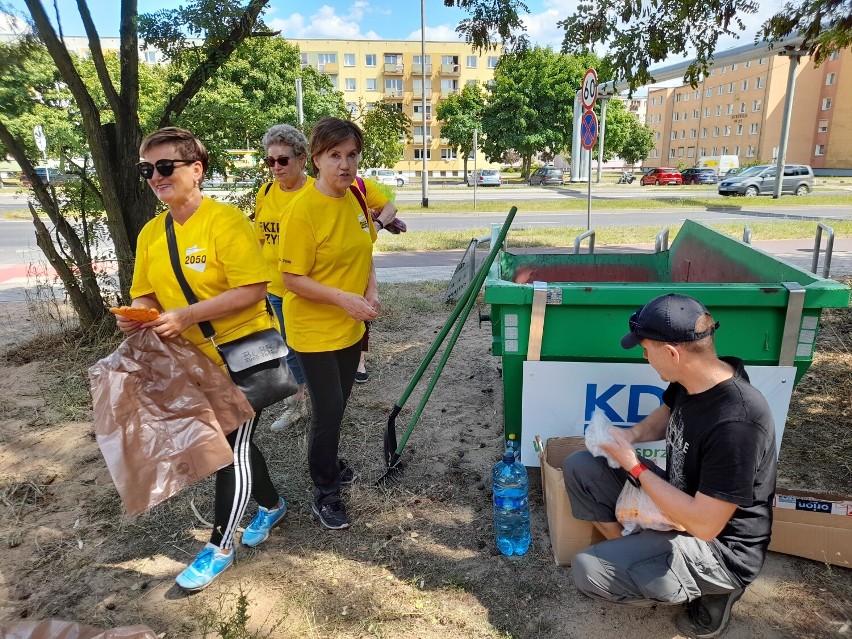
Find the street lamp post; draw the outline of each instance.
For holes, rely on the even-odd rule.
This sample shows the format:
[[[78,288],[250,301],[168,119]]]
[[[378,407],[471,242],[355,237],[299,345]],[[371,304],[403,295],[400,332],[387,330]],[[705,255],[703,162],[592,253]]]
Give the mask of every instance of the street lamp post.
[[[421,60],[422,82],[422,110],[423,114],[422,137],[423,148],[422,149],[423,156],[422,161],[422,208],[428,208],[428,167],[427,163],[428,153],[428,147],[426,131],[427,127],[426,115],[427,109],[426,76],[425,32],[425,0],[421,0]]]

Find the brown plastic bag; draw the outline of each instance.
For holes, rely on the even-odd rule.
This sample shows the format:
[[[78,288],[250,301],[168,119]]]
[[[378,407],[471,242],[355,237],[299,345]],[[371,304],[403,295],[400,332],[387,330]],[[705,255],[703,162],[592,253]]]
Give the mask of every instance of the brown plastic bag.
[[[89,373],[93,399],[94,429],[97,441],[128,515],[139,514],[232,462],[234,456],[223,434],[232,431],[255,415],[245,396],[233,383],[224,371],[184,338],[162,340],[152,329],[137,332],[124,341],[114,352],[91,367]]]
[[[623,535],[628,535],[638,528],[665,531],[671,530],[684,531],[683,527],[675,523],[664,514],[653,500],[643,490],[626,481],[624,487],[619,495],[615,510],[616,517],[623,527]]]
[[[4,639],[156,639],[156,633],[146,626],[138,625],[115,628],[111,630],[102,630],[73,622],[51,619],[39,621],[0,622],[0,636]]]

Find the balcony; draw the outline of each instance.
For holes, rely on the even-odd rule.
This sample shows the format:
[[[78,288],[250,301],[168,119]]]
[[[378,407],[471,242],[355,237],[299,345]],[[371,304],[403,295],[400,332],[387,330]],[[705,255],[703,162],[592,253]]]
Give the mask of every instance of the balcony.
[[[413,144],[417,144],[422,145],[423,143],[423,134],[415,134],[412,136]],[[426,143],[431,145],[432,141],[432,136],[427,134],[426,139]]]
[[[385,88],[385,98],[392,100],[403,100],[403,89],[399,88]]]
[[[415,87],[413,90],[413,98],[422,98],[424,97],[422,88]],[[429,100],[432,96],[432,91],[430,88],[426,88],[425,97]]]
[[[322,73],[329,74],[337,74],[339,71],[339,67],[338,63],[326,62],[328,63],[317,63],[317,70]]]
[[[401,63],[385,63],[383,69],[384,75],[403,75],[404,69],[404,65]]]
[[[441,64],[440,73],[441,75],[452,76],[460,76],[460,64]]]
[[[457,95],[460,93],[460,89],[457,87],[450,88],[446,87],[442,87],[439,94],[439,97],[444,98],[448,97],[451,95]]]
[[[412,122],[423,122],[424,118],[422,113],[414,113],[411,117]],[[427,122],[431,122],[432,118],[432,114],[427,114],[425,120]]]
[[[414,63],[411,68],[412,72],[412,75],[423,75],[423,65],[419,63]],[[427,62],[425,71],[427,75],[432,75],[432,64]]]

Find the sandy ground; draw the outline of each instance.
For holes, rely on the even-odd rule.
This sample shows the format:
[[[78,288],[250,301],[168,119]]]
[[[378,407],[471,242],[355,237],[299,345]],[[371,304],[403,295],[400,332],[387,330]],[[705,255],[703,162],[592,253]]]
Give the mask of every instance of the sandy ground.
[[[489,354],[490,327],[469,321],[406,448],[404,474],[390,487],[375,488],[373,482],[383,470],[381,437],[389,414],[448,314],[436,286],[408,285],[382,291],[386,311],[371,337],[370,382],[355,387],[345,421],[341,453],[359,469],[362,479],[343,494],[355,524],[346,532],[322,531],[310,514],[305,455],[305,423],[277,435],[267,430],[275,411],[266,414],[256,440],[267,457],[273,479],[290,505],[287,517],[260,550],[239,549],[237,564],[207,591],[188,597],[174,585],[173,577],[198,550],[208,534],[189,509],[192,498],[204,517],[210,517],[212,485],[210,479],[133,520],[125,516],[90,429],[84,400],[62,399],[68,376],[83,386],[84,367],[55,366],[60,354],[27,363],[0,362],[0,626],[17,619],[65,618],[104,628],[144,623],[165,637],[225,636],[204,629],[227,618],[240,589],[248,593],[251,637],[502,637],[611,639],[615,637],[677,638],[674,608],[624,609],[586,599],[573,588],[570,569],[553,565],[537,470],[531,473],[532,550],[522,558],[504,558],[494,550],[489,470],[498,457],[502,438],[502,394],[498,360]],[[728,639],[767,639],[852,636],[852,571],[770,552],[765,568],[735,609]],[[35,335],[24,305],[0,308],[0,343],[9,345]],[[415,391],[397,422],[402,432],[421,395]],[[808,375],[818,380],[819,360]]]

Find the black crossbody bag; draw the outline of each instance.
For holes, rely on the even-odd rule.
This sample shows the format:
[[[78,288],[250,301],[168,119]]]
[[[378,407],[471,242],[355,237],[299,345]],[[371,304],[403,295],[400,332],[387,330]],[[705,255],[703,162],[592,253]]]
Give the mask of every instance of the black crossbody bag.
[[[241,389],[256,412],[296,393],[298,385],[285,360],[288,348],[280,332],[274,328],[265,329],[220,345],[215,340],[216,332],[210,321],[202,321],[197,323],[205,338],[210,340],[222,357],[233,381]],[[172,216],[167,213],[165,223],[171,263],[179,284],[189,304],[196,304],[198,300],[182,272]],[[267,299],[267,312],[274,317]]]

